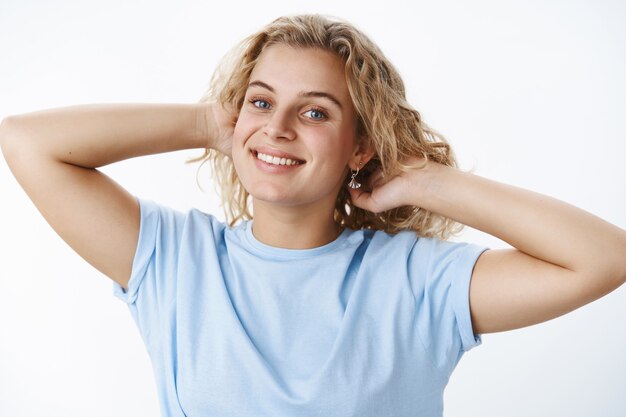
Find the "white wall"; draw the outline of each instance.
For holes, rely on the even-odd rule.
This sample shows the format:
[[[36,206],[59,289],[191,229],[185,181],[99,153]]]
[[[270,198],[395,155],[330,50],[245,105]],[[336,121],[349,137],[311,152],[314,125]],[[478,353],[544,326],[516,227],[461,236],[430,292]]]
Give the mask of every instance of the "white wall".
[[[74,104],[114,102],[195,102],[200,98],[219,57],[235,42],[280,15],[301,12],[321,12],[346,18],[369,34],[389,56],[405,78],[410,98],[428,123],[449,137],[463,168],[475,168],[478,175],[547,194],[587,210],[620,227],[626,229],[626,138],[626,3],[617,1],[435,2],[347,2],[320,0],[312,2],[231,2],[218,6],[208,1],[109,1],[105,2],[4,0],[0,5],[0,116]],[[157,416],[158,408],[149,359],[125,305],[113,297],[111,282],[79,257],[51,229],[16,182],[2,158],[0,172],[0,417]],[[445,395],[445,416],[518,417],[526,416],[615,417],[626,416],[626,285],[603,298],[553,321],[519,330],[483,336],[483,345],[466,354],[453,375]],[[206,170],[202,170],[205,194],[195,184],[195,166],[183,165],[185,159],[200,152],[183,151],[125,161],[101,168],[132,193],[184,211],[193,206],[220,215]],[[499,248],[509,247],[503,241],[470,229],[460,239]]]

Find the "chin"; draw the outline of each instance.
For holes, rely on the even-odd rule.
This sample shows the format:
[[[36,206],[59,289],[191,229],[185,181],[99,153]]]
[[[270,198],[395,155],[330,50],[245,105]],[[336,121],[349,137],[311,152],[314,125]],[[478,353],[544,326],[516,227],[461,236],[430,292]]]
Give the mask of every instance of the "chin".
[[[253,199],[269,203],[284,204],[291,204],[289,190],[285,189],[285,187],[281,187],[274,184],[267,184],[260,184],[250,187],[245,187],[248,192],[252,197]]]

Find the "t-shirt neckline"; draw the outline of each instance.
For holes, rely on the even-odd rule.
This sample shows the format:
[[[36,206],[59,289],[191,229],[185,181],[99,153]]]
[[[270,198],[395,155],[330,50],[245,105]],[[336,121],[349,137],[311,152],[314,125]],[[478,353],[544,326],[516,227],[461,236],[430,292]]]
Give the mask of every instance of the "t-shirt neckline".
[[[322,246],[306,249],[291,249],[272,246],[261,242],[252,234],[252,228],[253,220],[248,220],[245,225],[245,236],[248,243],[255,249],[268,255],[286,258],[305,258],[319,255],[338,249],[343,246],[352,230],[348,228],[345,228],[336,239]]]

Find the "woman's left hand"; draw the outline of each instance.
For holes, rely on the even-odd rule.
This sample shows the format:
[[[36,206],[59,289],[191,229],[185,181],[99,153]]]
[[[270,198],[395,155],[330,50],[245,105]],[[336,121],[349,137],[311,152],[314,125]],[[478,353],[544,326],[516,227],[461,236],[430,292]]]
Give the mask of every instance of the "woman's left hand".
[[[380,169],[372,173],[366,183],[361,187],[356,189],[348,188],[353,204],[357,207],[376,213],[378,213],[402,206],[413,205],[419,206],[419,199],[420,191],[425,187],[432,172],[446,167],[444,165],[428,160],[425,167],[421,169],[416,169],[401,173],[392,177],[385,177]],[[424,164],[424,158],[420,157],[416,157],[408,162],[415,165],[420,166]]]

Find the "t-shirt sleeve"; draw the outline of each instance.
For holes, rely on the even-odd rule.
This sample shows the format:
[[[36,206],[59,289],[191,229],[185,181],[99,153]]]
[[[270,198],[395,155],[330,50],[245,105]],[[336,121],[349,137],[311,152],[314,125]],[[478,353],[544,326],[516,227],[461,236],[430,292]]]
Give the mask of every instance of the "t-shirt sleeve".
[[[185,214],[171,208],[157,204],[153,201],[136,197],[140,207],[140,228],[136,250],[133,260],[132,268],[127,290],[113,281],[113,294],[128,305],[133,316],[145,341],[148,342],[148,333],[151,326],[159,321],[160,315],[170,307],[175,300],[179,250],[181,242],[181,238],[186,218]]]
[[[469,287],[474,266],[479,256],[490,248],[470,243],[445,241],[434,238],[419,238],[412,251],[409,261],[409,267],[411,282],[416,299],[416,319],[419,335],[435,367],[449,373],[455,368],[463,353],[482,343],[481,336],[473,333],[469,302]]]

